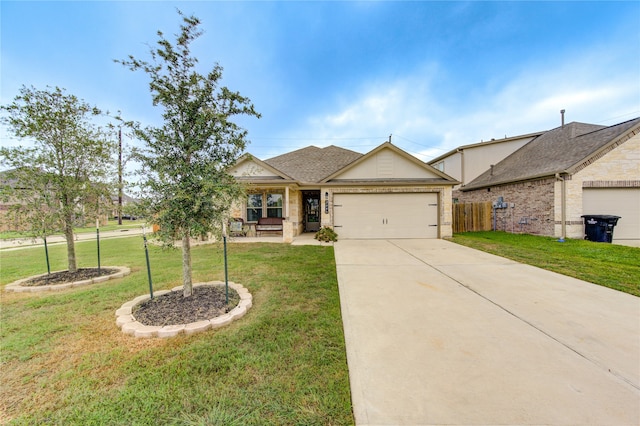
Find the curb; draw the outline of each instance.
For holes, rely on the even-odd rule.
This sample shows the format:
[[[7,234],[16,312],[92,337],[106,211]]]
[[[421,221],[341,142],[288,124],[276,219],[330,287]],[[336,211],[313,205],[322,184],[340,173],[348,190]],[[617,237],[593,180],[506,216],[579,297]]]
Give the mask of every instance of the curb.
[[[213,318],[185,324],[177,324],[162,326],[148,326],[141,323],[136,320],[132,313],[134,306],[146,300],[150,299],[150,295],[143,295],[123,304],[116,312],[116,325],[121,329],[123,333],[131,335],[137,338],[167,338],[174,337],[182,333],[189,335],[206,331],[210,329],[215,329],[229,324],[235,320],[243,317],[252,305],[252,296],[245,287],[237,283],[229,282],[229,287],[235,290],[240,295],[240,300],[237,306],[229,312],[223,315]],[[193,284],[193,287],[202,286],[224,286],[225,284],[220,281],[210,281],[212,282],[199,283]],[[179,286],[171,289],[154,292],[154,295],[159,295],[166,294],[173,291],[182,291],[184,286]]]
[[[5,291],[22,292],[38,292],[54,290],[60,290],[108,281],[108,280],[121,278],[130,274],[131,270],[127,267],[113,266],[103,266],[104,269],[116,269],[117,271],[110,275],[101,276],[90,279],[66,283],[49,285],[35,286],[22,286],[23,283],[31,279],[45,276],[49,274],[41,274],[18,280],[5,286]],[[67,271],[65,270],[51,272],[53,273]]]

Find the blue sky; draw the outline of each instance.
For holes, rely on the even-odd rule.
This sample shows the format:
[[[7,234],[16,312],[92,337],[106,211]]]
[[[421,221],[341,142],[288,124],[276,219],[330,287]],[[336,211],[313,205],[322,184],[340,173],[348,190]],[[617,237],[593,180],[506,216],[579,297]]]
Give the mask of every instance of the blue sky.
[[[365,153],[384,142],[393,133],[392,143],[426,161],[457,146],[554,128],[560,124],[560,109],[566,109],[566,120],[610,125],[640,116],[640,2],[237,2],[105,1],[42,2],[0,1],[1,30],[0,104],[10,103],[22,85],[59,86],[90,103],[146,124],[158,124],[159,112],[153,108],[145,74],[131,72],[113,61],[131,55],[148,60],[149,45],[155,45],[157,29],[169,36],[178,32],[180,21],[175,9],[200,17],[204,33],[192,47],[204,73],[217,61],[224,69],[223,84],[250,98],[263,118],[239,120],[249,132],[249,151],[263,160],[301,147],[336,145]],[[3,128],[0,132],[3,146],[18,144]]]

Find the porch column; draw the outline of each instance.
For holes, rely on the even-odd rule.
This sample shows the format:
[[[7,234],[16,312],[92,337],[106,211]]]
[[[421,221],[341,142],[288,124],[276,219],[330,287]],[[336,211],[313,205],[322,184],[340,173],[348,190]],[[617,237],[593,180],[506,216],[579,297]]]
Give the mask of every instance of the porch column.
[[[285,187],[285,191],[284,208],[284,218],[287,220],[289,220],[289,186]]]
[[[288,186],[285,187],[284,208],[283,233],[283,243],[289,243],[293,242],[293,225],[289,218],[290,213],[289,204],[290,195]]]

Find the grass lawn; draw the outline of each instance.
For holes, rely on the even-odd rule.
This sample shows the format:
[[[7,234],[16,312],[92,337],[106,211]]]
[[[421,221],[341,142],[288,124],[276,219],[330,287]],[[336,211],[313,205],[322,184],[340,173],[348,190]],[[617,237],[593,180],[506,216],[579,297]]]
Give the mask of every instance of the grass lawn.
[[[597,243],[583,240],[567,239],[561,244],[557,238],[498,232],[471,232],[456,234],[452,237],[453,242],[528,264],[635,295],[640,297],[640,248],[636,248],[604,243]]]
[[[1,293],[0,366],[0,423],[20,424],[217,425],[336,425],[353,424],[345,348],[333,251],[332,247],[273,244],[229,244],[229,278],[248,288],[253,295],[253,306],[245,316],[226,327],[189,336],[182,335],[171,339],[136,339],[123,333],[115,324],[115,311],[123,303],[148,292],[142,238],[104,240],[101,246],[102,266],[119,265],[132,267],[132,274],[122,279],[61,291],[38,293]],[[42,247],[0,252],[0,283],[4,285],[16,279],[47,271]],[[150,253],[155,291],[181,285],[180,253],[151,246]],[[193,247],[194,282],[225,279],[221,244]],[[77,243],[79,267],[93,267],[96,258],[94,242]],[[66,269],[64,244],[50,247],[52,270]]]

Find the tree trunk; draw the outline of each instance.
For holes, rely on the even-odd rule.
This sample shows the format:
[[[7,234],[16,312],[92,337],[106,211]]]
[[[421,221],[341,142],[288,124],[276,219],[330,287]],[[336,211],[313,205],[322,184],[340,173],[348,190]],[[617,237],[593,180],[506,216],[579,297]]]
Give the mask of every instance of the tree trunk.
[[[66,217],[65,224],[65,236],[67,244],[68,272],[75,273],[77,270],[77,266],[75,250],[75,245],[73,227],[73,222],[72,217]]]
[[[188,229],[183,232],[182,245],[183,281],[183,296],[188,297],[192,295],[192,271],[191,262],[190,239],[190,232]]]

